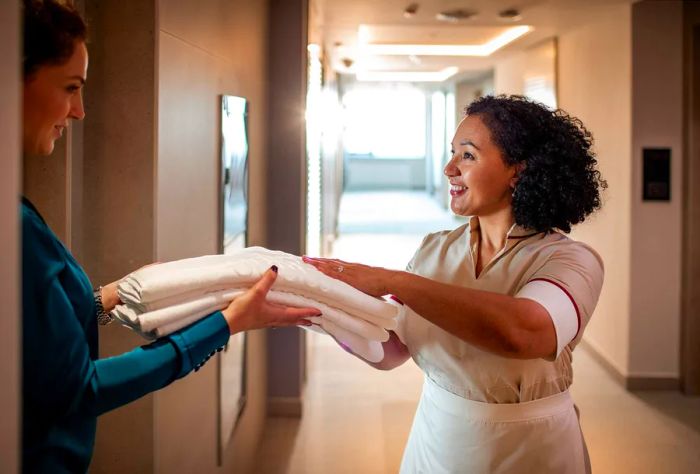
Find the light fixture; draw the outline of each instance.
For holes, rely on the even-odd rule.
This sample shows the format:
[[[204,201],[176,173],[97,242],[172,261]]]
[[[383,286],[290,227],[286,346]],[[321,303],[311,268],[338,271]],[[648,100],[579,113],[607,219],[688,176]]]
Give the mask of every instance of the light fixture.
[[[419,44],[369,44],[366,40],[370,34],[365,25],[360,25],[358,32],[358,42],[361,53],[370,55],[441,56],[488,56],[508,44],[532,30],[532,27],[525,25],[512,27],[485,43],[478,45],[441,45]]]
[[[441,21],[456,23],[457,22],[474,18],[477,15],[476,12],[460,9],[456,9],[452,10],[448,10],[440,12],[436,15],[436,18]]]
[[[457,73],[459,69],[453,66],[439,71],[363,71],[356,74],[357,81],[404,82],[442,82],[448,79]]]
[[[498,14],[501,19],[509,21],[518,21],[522,19],[522,17],[519,10],[518,10],[514,8],[511,8],[503,10]]]
[[[405,8],[403,12],[403,16],[406,18],[413,18],[416,14],[418,10],[419,6],[417,3],[411,3]]]

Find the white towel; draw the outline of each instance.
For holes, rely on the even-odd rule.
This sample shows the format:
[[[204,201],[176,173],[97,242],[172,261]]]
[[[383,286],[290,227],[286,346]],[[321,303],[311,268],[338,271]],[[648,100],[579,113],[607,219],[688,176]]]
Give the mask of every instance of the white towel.
[[[129,305],[119,305],[111,312],[119,321],[148,338],[155,338],[164,336],[180,329],[202,317],[215,311],[223,309],[234,299],[246,291],[246,289],[234,289],[211,293],[189,301],[143,313],[139,310]],[[358,335],[366,339],[380,342],[388,340],[390,334],[382,327],[352,316],[341,310],[329,306],[323,303],[298,295],[273,290],[268,293],[267,299],[272,302],[284,305],[298,307],[313,307],[318,308],[324,316],[309,319],[314,322],[323,326],[327,320],[334,327],[339,327]]]
[[[136,271],[126,277],[119,284],[118,293],[123,302],[145,312],[193,299],[202,294],[238,287],[251,287],[273,263],[279,267],[279,275],[273,288],[278,291],[302,295],[390,329],[395,327],[396,308],[382,300],[369,296],[341,281],[328,277],[311,265],[304,263],[301,258],[287,253],[252,247],[227,255],[214,255],[187,259],[150,266]]]

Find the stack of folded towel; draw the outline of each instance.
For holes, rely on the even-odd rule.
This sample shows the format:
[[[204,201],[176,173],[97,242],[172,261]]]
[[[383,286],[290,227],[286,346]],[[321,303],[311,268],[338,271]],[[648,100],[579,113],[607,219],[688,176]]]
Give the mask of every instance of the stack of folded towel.
[[[251,287],[274,264],[279,268],[279,274],[267,298],[271,302],[290,306],[319,308],[323,316],[308,318],[315,325],[310,328],[331,335],[356,354],[371,362],[383,360],[382,342],[389,339],[388,330],[395,330],[401,306],[392,301],[374,298],[338,280],[328,277],[296,256],[259,247],[252,247],[226,255],[213,255],[187,259],[149,266],[136,271],[126,277],[119,283],[118,293],[122,303],[111,312],[123,324],[149,339],[161,337],[178,330],[213,312],[223,309],[235,298]]]

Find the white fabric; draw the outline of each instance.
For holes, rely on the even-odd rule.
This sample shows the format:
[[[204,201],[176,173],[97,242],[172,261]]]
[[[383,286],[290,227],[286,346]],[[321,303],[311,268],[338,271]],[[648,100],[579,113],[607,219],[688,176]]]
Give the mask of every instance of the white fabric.
[[[169,305],[173,303],[172,298],[192,299],[193,295],[239,287],[250,287],[274,264],[281,270],[273,288],[278,291],[299,294],[340,309],[364,319],[380,320],[391,325],[396,315],[395,307],[380,299],[372,297],[340,281],[325,275],[312,266],[303,262],[300,257],[282,252],[269,250],[259,247],[251,247],[226,255],[212,255],[181,260],[150,266],[136,271],[124,278],[119,284],[118,293],[123,302],[139,308],[143,312],[157,309],[159,303]]]
[[[404,474],[426,473],[513,474],[529,473],[548,474],[582,474],[591,473],[587,453],[573,402],[568,391],[535,401],[513,404],[501,404],[477,402],[460,397],[439,387],[427,376],[404,455],[400,472]]]
[[[223,309],[234,299],[242,294],[274,264],[279,268],[278,278],[268,296],[268,301],[289,306],[318,308],[324,316],[307,318],[323,332],[329,334],[354,353],[371,362],[380,362],[383,358],[382,342],[389,339],[388,330],[395,329],[397,316],[402,310],[399,305],[369,296],[344,283],[329,277],[304,262],[298,257],[280,252],[254,247],[231,254],[200,257],[150,266],[132,273],[119,283],[118,292],[123,304],[116,307],[111,313],[123,324],[149,339],[165,336],[182,328],[213,312]]]
[[[545,308],[552,320],[555,329],[557,341],[557,348],[555,358],[559,356],[564,349],[576,336],[579,329],[579,323],[576,309],[570,297],[560,288],[554,284],[543,280],[535,280],[526,284],[515,296],[519,298],[524,298],[533,300],[537,302]]]
[[[141,313],[136,309],[127,305],[118,305],[112,313],[122,322],[148,337],[162,337],[187,325],[181,323],[173,327],[173,323],[191,319],[197,320],[196,315],[203,316],[215,311],[223,309],[234,299],[244,293],[247,289],[243,288],[216,292],[191,300],[145,313]],[[320,310],[324,316],[308,319],[322,325],[326,322],[352,332],[369,340],[382,342],[388,340],[389,334],[385,329],[370,322],[349,315],[343,311],[311,299],[298,295],[271,290],[268,294],[268,300],[278,304],[297,307],[314,307]]]

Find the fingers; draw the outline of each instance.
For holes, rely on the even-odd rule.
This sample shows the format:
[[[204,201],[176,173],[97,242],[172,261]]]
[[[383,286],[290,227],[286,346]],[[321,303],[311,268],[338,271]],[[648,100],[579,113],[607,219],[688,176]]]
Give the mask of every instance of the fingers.
[[[320,259],[312,258],[304,256],[302,259],[304,262],[309,264],[313,266],[318,270],[325,274],[335,278],[340,278],[341,276],[338,270],[339,268],[346,269],[346,265],[351,265],[346,263],[339,260],[333,259]]]
[[[277,277],[278,271],[278,267],[274,265],[265,272],[258,282],[251,288],[255,293],[259,294],[264,297],[265,297],[273,285]]]

